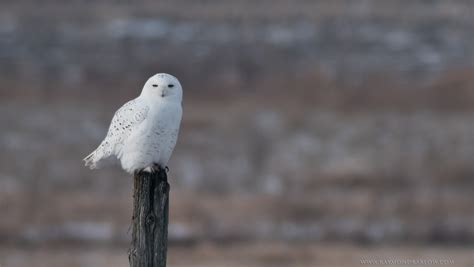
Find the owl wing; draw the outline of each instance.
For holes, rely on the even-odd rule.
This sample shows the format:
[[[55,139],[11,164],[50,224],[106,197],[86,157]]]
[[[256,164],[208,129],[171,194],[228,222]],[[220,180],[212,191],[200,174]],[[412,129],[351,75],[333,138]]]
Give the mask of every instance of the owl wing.
[[[123,146],[124,142],[137,126],[145,120],[148,114],[149,108],[139,97],[128,102],[115,112],[106,136],[97,149],[85,158],[86,165],[92,168],[96,168],[97,163],[102,159],[104,159],[114,154],[119,154]]]
[[[123,105],[120,109],[116,111],[112,120],[106,137],[104,141],[108,142],[111,146],[111,150],[110,153],[120,151],[122,146],[124,142],[137,126],[145,120],[149,111],[149,107],[145,104],[139,99],[135,99],[130,101]]]

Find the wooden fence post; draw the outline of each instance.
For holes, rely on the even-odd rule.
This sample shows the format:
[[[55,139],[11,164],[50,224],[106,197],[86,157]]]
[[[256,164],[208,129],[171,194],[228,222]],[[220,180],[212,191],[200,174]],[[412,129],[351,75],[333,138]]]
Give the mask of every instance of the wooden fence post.
[[[131,267],[166,267],[167,246],[169,205],[169,191],[170,187],[168,183],[166,170],[162,169],[154,173],[141,172],[134,174],[134,192],[133,196],[134,202],[133,206],[132,229],[132,239],[131,246],[129,250],[129,263]]]

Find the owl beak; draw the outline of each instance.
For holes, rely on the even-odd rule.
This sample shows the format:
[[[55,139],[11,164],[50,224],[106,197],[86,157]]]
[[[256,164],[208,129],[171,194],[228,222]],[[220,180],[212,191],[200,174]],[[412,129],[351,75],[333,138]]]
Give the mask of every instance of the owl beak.
[[[167,95],[169,91],[165,88],[164,87],[161,91],[161,97],[163,97],[167,96]]]

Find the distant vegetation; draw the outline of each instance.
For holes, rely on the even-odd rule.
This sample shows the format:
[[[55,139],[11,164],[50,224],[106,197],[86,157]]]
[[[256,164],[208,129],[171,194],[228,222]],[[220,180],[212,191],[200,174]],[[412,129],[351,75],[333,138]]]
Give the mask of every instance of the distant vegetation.
[[[108,92],[118,99],[130,97],[145,78],[156,72],[165,71],[174,73],[182,79],[188,94],[206,99],[216,96],[220,99],[233,98],[235,94],[247,93],[267,97],[269,93],[299,90],[294,95],[304,95],[311,105],[317,104],[325,108],[341,108],[438,109],[470,109],[474,100],[473,78],[474,68],[474,21],[470,13],[474,6],[471,1],[412,1],[401,4],[397,1],[284,1],[147,1],[131,4],[126,1],[95,1],[85,5],[81,2],[46,1],[40,6],[30,1],[3,2],[0,17],[0,78],[3,84],[0,94],[6,97],[51,100],[60,99],[98,101],[109,99]]]

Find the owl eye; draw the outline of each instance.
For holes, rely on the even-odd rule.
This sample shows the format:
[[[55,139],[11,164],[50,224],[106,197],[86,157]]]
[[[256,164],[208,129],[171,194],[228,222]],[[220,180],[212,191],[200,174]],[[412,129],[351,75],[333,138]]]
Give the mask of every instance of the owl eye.
[[[173,88],[174,86],[174,84],[169,84],[168,86],[169,88]]]
[[[154,87],[158,87],[158,85],[156,84],[151,85]]]

